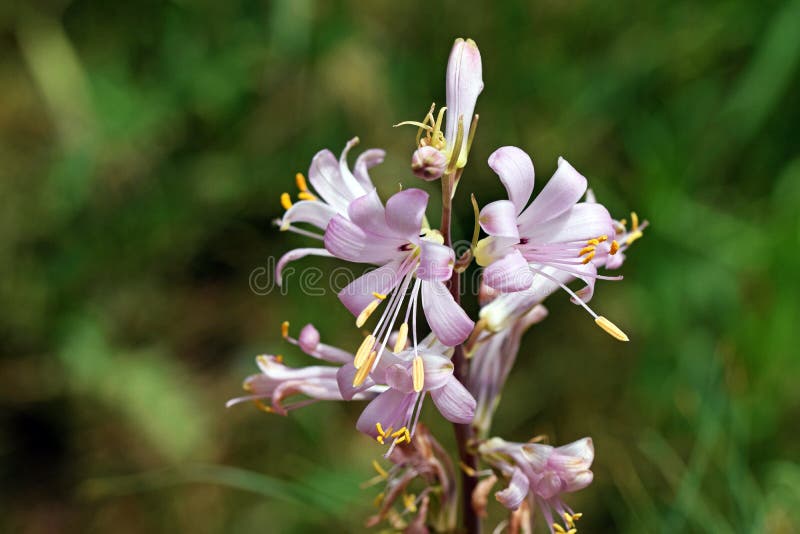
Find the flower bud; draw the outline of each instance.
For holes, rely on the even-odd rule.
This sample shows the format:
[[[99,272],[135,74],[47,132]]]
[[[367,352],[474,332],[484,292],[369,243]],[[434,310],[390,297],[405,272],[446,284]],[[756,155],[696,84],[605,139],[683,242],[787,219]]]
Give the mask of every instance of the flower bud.
[[[412,155],[411,166],[414,175],[426,181],[431,181],[440,178],[443,174],[446,168],[447,160],[444,154],[439,150],[431,146],[424,146],[417,149]]]

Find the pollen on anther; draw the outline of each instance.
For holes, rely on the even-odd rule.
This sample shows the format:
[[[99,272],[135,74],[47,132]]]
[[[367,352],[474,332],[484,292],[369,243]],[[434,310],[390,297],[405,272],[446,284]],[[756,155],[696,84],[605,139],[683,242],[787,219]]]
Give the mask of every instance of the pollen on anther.
[[[387,297],[387,295],[385,294],[380,293],[376,292],[372,292],[372,295],[376,298],[381,300],[385,300]]]
[[[616,339],[627,342],[629,339],[627,335],[618,327],[608,319],[602,316],[597,316],[595,319],[596,324],[599,326],[610,335]]]
[[[389,475],[377,461],[373,459],[372,463],[373,467],[380,477],[384,479],[387,479]]]
[[[364,325],[371,315],[380,304],[383,300],[379,298],[376,298],[367,305],[358,316],[356,320],[356,327],[360,328]]]
[[[296,173],[295,178],[296,183],[297,187],[299,190],[304,192],[308,191],[308,188],[307,183],[305,177],[302,173]]]
[[[582,261],[582,265],[583,263],[584,265],[588,263],[593,259],[595,255],[595,251],[591,251]]]
[[[619,250],[620,246],[618,242],[614,239],[611,244],[609,254],[612,255],[616,254]]]
[[[414,391],[418,393],[423,390],[424,382],[424,370],[423,361],[420,356],[416,356],[413,361],[412,366],[412,378]]]
[[[377,356],[377,351],[372,351],[369,355],[366,362],[358,369],[353,380],[353,386],[356,387],[360,386],[363,384],[370,372]]]
[[[639,221],[638,216],[635,212],[631,212],[631,227],[632,231],[634,231],[638,230],[639,225]]]
[[[298,197],[300,200],[313,201],[314,201],[318,200],[316,196],[309,192],[305,191],[300,191],[302,192],[298,193]]]
[[[292,206],[293,205],[289,194],[285,192],[281,194],[280,201],[282,206],[285,210],[289,210]]]
[[[287,338],[289,333],[289,328],[290,324],[289,321],[283,321],[281,325],[281,334],[283,338]]]
[[[408,324],[404,322],[399,329],[397,338],[395,344],[393,348],[393,352],[397,353],[402,351],[405,347],[407,341],[408,331]]]
[[[376,339],[373,335],[369,334],[364,340],[357,351],[355,355],[354,361],[354,365],[357,369],[363,366],[363,365],[370,353],[375,343]]]

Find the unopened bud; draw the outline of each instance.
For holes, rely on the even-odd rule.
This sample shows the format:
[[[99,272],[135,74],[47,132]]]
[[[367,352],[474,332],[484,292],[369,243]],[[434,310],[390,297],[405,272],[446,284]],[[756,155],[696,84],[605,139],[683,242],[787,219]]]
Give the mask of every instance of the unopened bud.
[[[442,176],[447,166],[447,160],[444,154],[439,150],[431,146],[424,146],[419,148],[413,153],[411,163],[412,170],[415,176],[427,181],[436,180]]]

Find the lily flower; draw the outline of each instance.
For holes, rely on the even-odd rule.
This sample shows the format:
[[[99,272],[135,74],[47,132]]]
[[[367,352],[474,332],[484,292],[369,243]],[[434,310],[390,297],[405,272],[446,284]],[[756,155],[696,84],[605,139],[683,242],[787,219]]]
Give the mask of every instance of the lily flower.
[[[498,175],[509,195],[509,199],[492,202],[481,209],[479,223],[489,236],[480,241],[475,250],[476,262],[485,267],[483,280],[490,287],[507,293],[529,290],[537,277],[546,279],[562,288],[572,297],[572,301],[586,309],[600,327],[618,340],[627,341],[627,336],[615,325],[592,310],[587,303],[591,298],[596,279],[621,279],[598,274],[594,259],[599,253],[599,247],[615,234],[613,221],[605,207],[598,203],[578,202],[587,190],[587,179],[579,173],[563,158],[559,158],[557,172],[528,206],[534,185],[534,168],[530,157],[518,147],[507,146],[497,150],[489,157],[488,164]],[[567,278],[581,278],[586,286],[575,293],[564,283]],[[619,248],[612,243],[607,247],[608,254],[615,254]]]
[[[377,269],[368,272],[345,287],[339,294],[340,299],[356,318],[356,326],[361,328],[381,304],[386,303],[383,313],[371,333],[366,338],[356,353],[354,364],[359,371],[365,365],[373,369],[379,362],[404,307],[405,311],[395,344],[395,352],[399,352],[407,343],[410,323],[415,347],[417,309],[420,299],[427,322],[439,341],[447,346],[453,346],[465,340],[474,326],[473,322],[455,301],[444,283],[451,278],[454,262],[454,251],[443,244],[442,235],[437,231],[423,228],[423,219],[429,195],[420,189],[406,189],[389,198],[384,208],[374,190],[350,203],[346,217],[338,214],[331,218],[325,233],[324,244],[331,255],[348,261],[378,265]],[[367,375],[360,374],[357,386]]]
[[[457,38],[453,46],[448,62],[446,74],[446,107],[440,109],[437,118],[433,115],[435,103],[430,109],[423,122],[405,121],[396,125],[413,125],[419,128],[417,139],[418,148],[412,157],[412,168],[417,176],[426,180],[435,180],[445,173],[461,169],[466,165],[474,131],[472,128],[477,118],[473,116],[477,99],[483,88],[481,56],[476,43],[471,39]],[[431,148],[441,153],[445,158],[437,157]],[[445,130],[442,132],[442,121],[446,114]],[[424,130],[426,136],[420,137]]]
[[[381,149],[368,149],[359,155],[352,172],[348,166],[347,157],[350,149],[359,142],[359,137],[353,137],[345,146],[338,161],[331,151],[326,149],[319,152],[313,157],[308,174],[309,186],[304,175],[298,172],[295,178],[298,191],[298,202],[292,202],[289,192],[281,194],[281,204],[286,211],[282,218],[276,221],[282,231],[289,231],[319,240],[323,240],[323,235],[297,226],[298,223],[306,223],[324,232],[331,218],[338,214],[346,217],[349,203],[375,189],[369,174],[369,169],[383,162],[386,152]],[[287,263],[308,255],[331,256],[323,247],[315,248],[299,248],[286,253],[279,261],[276,268],[276,279],[281,284],[281,272]]]
[[[577,532],[575,522],[583,515],[575,511],[563,502],[563,495],[580,490],[588,486],[593,481],[593,474],[590,469],[594,458],[594,449],[592,439],[587,437],[564,446],[556,447],[538,443],[519,443],[507,442],[499,438],[493,438],[479,445],[479,452],[484,460],[504,475],[509,478],[509,486],[495,494],[498,501],[508,508],[514,510],[527,498],[532,510],[536,504],[542,512],[552,534],[557,532],[561,534]],[[554,513],[557,518],[559,522],[554,522]]]
[[[340,349],[319,343],[319,334],[312,325],[306,325],[301,332],[299,340],[288,337],[289,322],[283,322],[282,327],[283,337],[292,343],[298,345],[307,353],[321,360],[341,364],[337,366],[311,366],[300,368],[294,368],[284,365],[282,355],[260,355],[255,359],[261,372],[247,377],[243,384],[243,389],[249,394],[229,400],[226,407],[248,401],[254,402],[258,408],[269,413],[287,415],[289,411],[323,400],[367,400],[372,399],[385,390],[385,386],[375,386],[363,389],[345,399],[342,395],[338,385],[337,374],[342,364],[348,363],[352,364],[353,355]],[[307,397],[285,406],[284,401],[299,395]],[[268,400],[270,404],[265,404],[263,400]]]

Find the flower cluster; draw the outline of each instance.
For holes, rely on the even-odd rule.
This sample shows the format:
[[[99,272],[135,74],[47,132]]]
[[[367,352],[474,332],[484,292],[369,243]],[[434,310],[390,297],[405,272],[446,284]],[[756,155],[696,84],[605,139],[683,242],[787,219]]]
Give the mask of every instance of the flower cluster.
[[[338,296],[359,329],[367,329],[361,343],[350,351],[322,343],[319,331],[307,324],[294,339],[286,322],[281,328],[284,339],[325,364],[290,369],[277,354],[257,357],[260,372],[244,380],[247,395],[229,401],[229,405],[251,400],[264,411],[282,414],[317,401],[369,401],[354,426],[385,448],[384,455],[394,466],[387,470],[376,463],[378,480],[387,486],[376,502],[380,512],[368,521],[369,525],[387,519],[394,527],[415,531],[455,529],[456,489],[451,459],[420,420],[424,401],[429,397],[441,415],[458,426],[460,464],[470,483],[464,511],[466,529],[473,530],[468,517],[482,514],[490,487],[500,477],[508,480],[508,486],[495,494],[517,523],[540,508],[551,531],[572,532],[579,516],[561,500],[563,495],[586,487],[592,480],[593,443],[589,438],[561,447],[532,443],[511,443],[490,435],[491,423],[526,330],[548,316],[542,301],[560,289],[592,316],[596,324],[619,341],[628,341],[627,335],[612,322],[589,307],[597,280],[620,280],[601,271],[621,267],[626,249],[641,236],[645,225],[632,213],[630,222],[614,219],[588,188],[588,180],[563,158],[559,158],[555,173],[534,197],[534,162],[524,150],[509,145],[496,149],[488,159],[488,167],[498,176],[509,197],[476,208],[476,229],[469,252],[457,259],[450,238],[451,204],[467,163],[478,123],[475,106],[483,87],[481,57],[474,41],[457,39],[450,55],[446,76],[446,107],[431,106],[422,121],[399,122],[418,128],[410,164],[411,174],[426,181],[440,180],[442,188],[442,223],[432,228],[426,213],[431,195],[419,188],[406,188],[382,200],[369,173],[384,160],[385,151],[372,148],[361,153],[351,168],[347,155],[360,139],[349,140],[338,159],[327,149],[314,155],[307,176],[296,174],[296,200],[287,192],[280,197],[285,213],[277,222],[281,230],[294,232],[318,241],[318,246],[292,250],[282,256],[275,269],[278,282],[287,263],[311,254],[374,267],[342,289]],[[483,268],[478,319],[475,323],[460,305],[459,276],[473,260]],[[414,480],[423,484],[417,496],[407,491]],[[579,280],[582,285],[574,290],[569,285]]]

